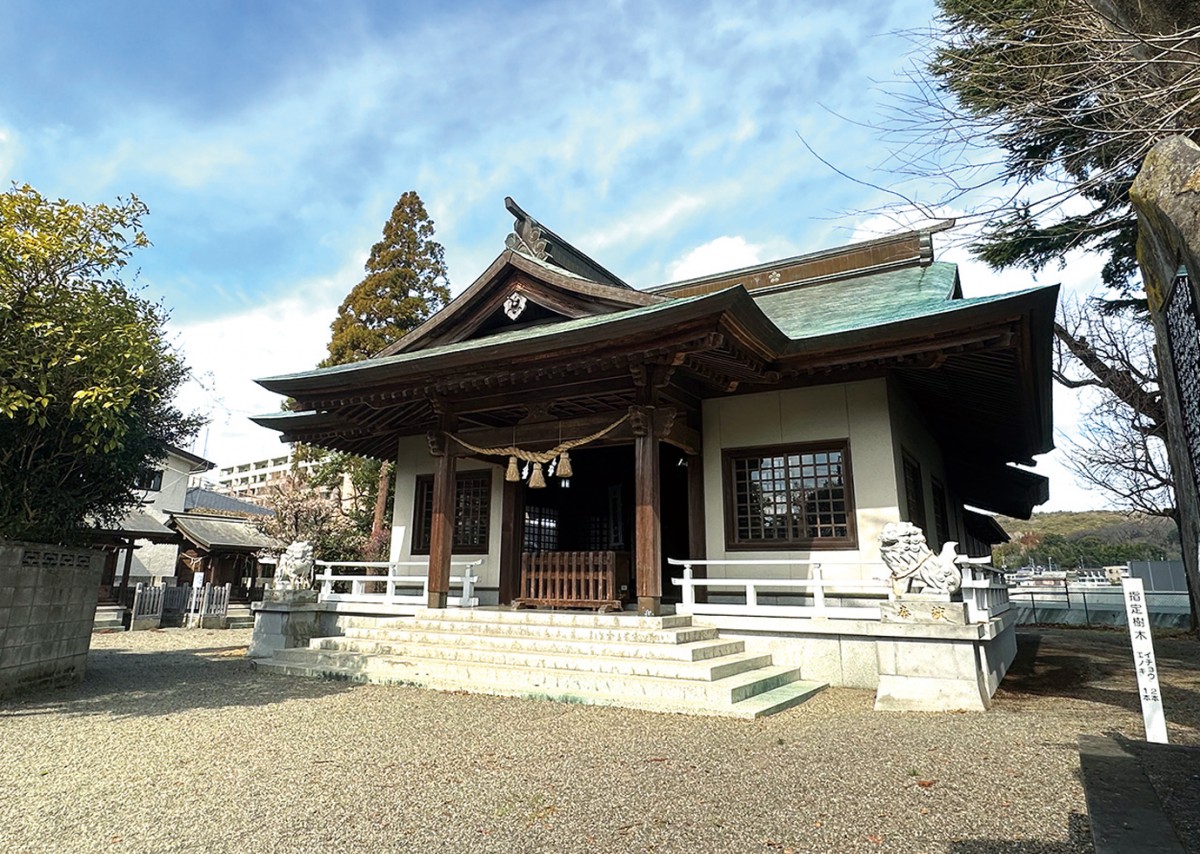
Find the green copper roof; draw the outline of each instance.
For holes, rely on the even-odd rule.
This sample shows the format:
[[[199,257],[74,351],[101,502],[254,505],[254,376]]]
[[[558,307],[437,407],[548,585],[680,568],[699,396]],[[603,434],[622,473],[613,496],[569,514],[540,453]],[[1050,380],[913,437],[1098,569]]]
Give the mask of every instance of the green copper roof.
[[[799,339],[876,326],[966,306],[974,301],[950,300],[957,278],[957,268],[954,264],[938,262],[925,267],[912,267],[869,275],[802,286],[774,293],[751,294],[762,311],[788,338]]]
[[[500,332],[459,342],[329,367],[264,378],[257,382],[276,381],[307,377],[357,373],[367,367],[380,367],[418,361],[510,342],[554,337],[617,322],[626,321],[637,316],[671,312],[684,305],[702,300],[713,295],[703,295],[661,302],[653,305]]]

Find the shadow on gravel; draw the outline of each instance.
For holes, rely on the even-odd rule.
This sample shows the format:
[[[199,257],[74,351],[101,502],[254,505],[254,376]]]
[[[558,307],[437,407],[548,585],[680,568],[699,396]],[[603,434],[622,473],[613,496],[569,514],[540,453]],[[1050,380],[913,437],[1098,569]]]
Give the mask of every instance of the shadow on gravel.
[[[361,686],[346,682],[286,677],[257,672],[245,654],[245,646],[220,646],[182,650],[134,652],[119,650],[94,650],[89,654],[88,668],[82,685],[46,691],[16,697],[0,706],[0,719],[47,714],[75,716],[156,717],[195,710],[263,706],[294,700],[312,699],[353,690]]]
[[[996,696],[1073,698],[1109,705],[1140,714],[1129,639],[1124,630],[1031,628],[1018,632],[1018,653]],[[1172,684],[1166,682],[1161,686],[1164,702],[1169,709],[1188,710],[1195,708],[1200,697],[1195,690],[1177,683],[1195,680],[1200,645],[1192,638],[1167,636],[1156,640],[1156,657],[1160,670],[1187,677]],[[1184,719],[1192,717],[1185,711]]]
[[[1071,813],[1068,818],[1068,840],[1064,842],[1051,842],[1037,839],[1019,840],[997,840],[989,839],[961,840],[951,843],[947,850],[953,854],[1083,854],[1094,851],[1089,822],[1085,814]]]

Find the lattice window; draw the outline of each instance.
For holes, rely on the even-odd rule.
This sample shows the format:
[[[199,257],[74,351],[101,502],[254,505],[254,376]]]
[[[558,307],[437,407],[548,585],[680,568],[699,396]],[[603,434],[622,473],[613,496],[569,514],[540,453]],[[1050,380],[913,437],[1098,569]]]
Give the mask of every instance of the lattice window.
[[[458,473],[456,477],[454,523],[453,552],[460,554],[484,554],[488,551],[491,486],[491,470]],[[433,509],[433,475],[417,476],[414,509],[414,554],[429,554]]]
[[[559,512],[557,508],[552,507],[526,506],[524,517],[524,537],[523,550],[531,552],[540,552],[557,551],[559,546]]]
[[[856,548],[848,445],[845,441],[816,444],[725,451],[726,538],[729,549]]]

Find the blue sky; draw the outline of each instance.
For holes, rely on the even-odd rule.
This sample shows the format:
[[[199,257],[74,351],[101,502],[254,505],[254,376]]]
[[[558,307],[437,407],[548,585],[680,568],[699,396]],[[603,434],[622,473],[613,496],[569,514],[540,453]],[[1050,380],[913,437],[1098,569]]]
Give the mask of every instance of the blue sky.
[[[278,401],[252,384],[252,377],[305,369],[322,357],[336,306],[352,286],[398,195],[413,188],[423,197],[444,246],[454,291],[466,287],[498,253],[511,222],[502,205],[506,195],[623,278],[638,287],[813,250],[887,230],[887,223],[845,212],[877,208],[887,195],[839,176],[808,153],[799,137],[842,169],[877,181],[886,150],[867,124],[888,106],[880,85],[898,78],[912,45],[899,31],[928,25],[933,2],[626,3],[114,2],[0,2],[0,180],[30,183],[47,195],[94,203],[136,192],[152,209],[145,226],[154,246],[139,256],[139,283],[172,310],[172,331],[197,375],[183,402],[213,419],[195,449],[223,465],[281,452],[274,434],[256,429],[245,416],[275,409]],[[999,276],[965,262],[963,282],[971,295],[1027,287],[1033,277],[1018,271]],[[1080,492],[1050,459],[1057,508],[1099,506],[1103,499]],[[1089,288],[1098,264],[1077,258],[1068,268],[1039,278]],[[1057,422],[1068,431],[1074,419],[1072,399],[1062,396]],[[968,261],[962,249],[949,249],[943,259]]]

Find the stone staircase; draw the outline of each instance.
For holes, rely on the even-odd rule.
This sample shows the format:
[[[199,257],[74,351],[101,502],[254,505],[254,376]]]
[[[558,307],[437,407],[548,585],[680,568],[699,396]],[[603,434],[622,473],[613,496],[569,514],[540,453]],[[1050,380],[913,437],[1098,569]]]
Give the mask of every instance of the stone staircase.
[[[744,652],[744,642],[721,639],[716,628],[693,625],[690,616],[659,616],[481,609],[420,610],[414,618],[381,618],[374,627],[348,628],[345,636],[313,639],[309,647],[282,650],[256,664],[266,672],[377,683],[407,684],[445,690],[532,697],[678,713],[754,718],[794,707],[827,686],[799,680],[799,669],[773,665],[771,656]]]
[[[93,632],[116,632],[125,631],[124,617],[125,609],[118,605],[102,604],[97,607],[93,624]]]
[[[226,616],[228,629],[245,629],[254,627],[254,616],[248,604],[242,603],[230,603],[228,607]]]

